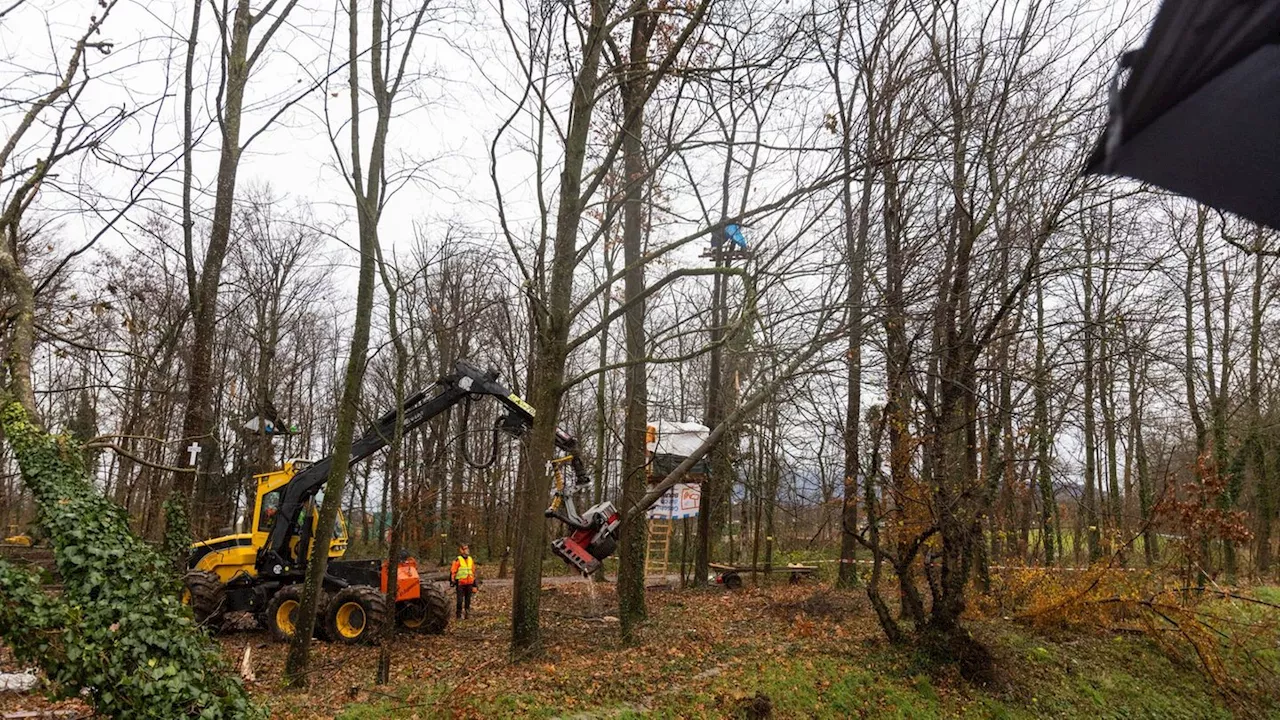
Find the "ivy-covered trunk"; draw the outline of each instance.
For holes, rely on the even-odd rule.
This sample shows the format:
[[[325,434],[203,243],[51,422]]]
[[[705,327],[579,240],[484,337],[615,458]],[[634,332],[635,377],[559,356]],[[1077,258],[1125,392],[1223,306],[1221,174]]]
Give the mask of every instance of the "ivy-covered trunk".
[[[8,397],[0,414],[0,423],[38,507],[40,526],[52,543],[64,588],[60,597],[44,593],[31,573],[0,562],[0,636],[20,662],[38,664],[54,684],[54,692],[68,697],[87,690],[86,698],[103,716],[121,718],[252,718],[266,715],[256,708],[208,635],[196,625],[189,610],[181,602],[177,585],[164,558],[130,531],[126,511],[103,497],[89,482],[79,445],[65,437],[54,437],[40,428],[18,401]]]

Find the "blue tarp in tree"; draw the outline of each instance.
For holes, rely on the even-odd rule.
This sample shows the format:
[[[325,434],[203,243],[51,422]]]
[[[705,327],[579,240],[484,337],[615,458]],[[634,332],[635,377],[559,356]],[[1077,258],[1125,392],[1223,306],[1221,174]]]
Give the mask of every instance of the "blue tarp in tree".
[[[747,248],[747,243],[740,226],[736,224],[730,224],[725,227],[725,238],[732,244],[738,248],[743,249]]]

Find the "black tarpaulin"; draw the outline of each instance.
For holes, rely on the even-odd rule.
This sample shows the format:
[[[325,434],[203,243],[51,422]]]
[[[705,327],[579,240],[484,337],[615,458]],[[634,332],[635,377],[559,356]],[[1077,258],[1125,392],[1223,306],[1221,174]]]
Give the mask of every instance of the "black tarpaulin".
[[[1129,77],[1112,101],[1111,118],[1087,166],[1087,172],[1126,176],[1145,181],[1280,229],[1280,0],[1164,0],[1143,48],[1128,54]]]

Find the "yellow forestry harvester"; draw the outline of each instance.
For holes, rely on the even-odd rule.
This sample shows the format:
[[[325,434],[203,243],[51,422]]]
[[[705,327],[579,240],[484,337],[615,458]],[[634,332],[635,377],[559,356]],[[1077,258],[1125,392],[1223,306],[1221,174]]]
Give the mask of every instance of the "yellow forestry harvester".
[[[293,524],[281,517],[281,503],[287,488],[314,464],[290,459],[280,470],[256,476],[257,490],[251,531],[210,539],[193,545],[184,579],[183,601],[191,605],[198,620],[214,631],[219,630],[228,611],[251,611],[278,641],[286,641],[294,635],[303,581],[297,574],[276,580],[260,579],[256,562],[277,523],[295,525],[298,530],[285,534],[289,557],[308,557],[298,552],[299,546],[307,546],[319,520],[314,501],[304,502]],[[319,637],[346,642],[372,642],[377,636],[372,630],[389,620],[392,612],[385,602],[386,560],[343,561],[349,539],[345,521],[340,510],[330,540],[328,574],[320,603],[316,626]],[[416,561],[407,558],[398,568],[397,595],[394,611],[395,621],[406,630],[436,634],[445,631],[449,616],[448,599],[442,589],[418,574]]]
[[[229,612],[251,612],[279,641],[291,638],[295,631],[309,549],[320,517],[315,499],[325,482],[333,462],[332,456],[310,463],[288,461],[281,470],[259,476],[251,531],[207,540],[193,545],[184,582],[183,600],[192,607],[195,619],[216,632]],[[386,606],[388,571],[386,560],[346,560],[348,533],[340,512],[329,548],[329,558],[315,625],[320,637],[346,643],[371,643],[379,636],[379,629],[394,619],[401,627],[416,632],[443,633],[448,624],[449,608],[445,591],[420,575],[414,559],[402,560],[396,569],[396,607]],[[497,382],[497,371],[483,372],[460,360],[454,373],[437,381],[434,396],[424,391],[408,399],[402,408],[385,414],[353,442],[350,463],[356,463],[385,448],[400,417],[407,433],[461,403],[489,395],[500,401],[508,411],[494,427],[495,454],[499,432],[520,436],[531,426],[535,409]],[[560,486],[547,516],[561,519],[574,531],[572,536],[552,543],[554,552],[585,573],[594,571],[613,550],[620,517],[610,502],[600,503],[579,516],[574,508],[572,495],[591,483],[571,435],[557,430],[556,445],[565,452],[576,476],[573,489]]]

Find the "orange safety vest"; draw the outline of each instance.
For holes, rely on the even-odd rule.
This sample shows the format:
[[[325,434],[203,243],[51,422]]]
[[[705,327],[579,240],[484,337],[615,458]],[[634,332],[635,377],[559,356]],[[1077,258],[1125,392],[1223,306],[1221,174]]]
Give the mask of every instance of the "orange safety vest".
[[[473,585],[475,580],[474,563],[474,559],[469,556],[466,557],[458,556],[453,563],[451,569],[451,577],[461,585]]]

